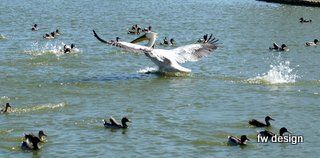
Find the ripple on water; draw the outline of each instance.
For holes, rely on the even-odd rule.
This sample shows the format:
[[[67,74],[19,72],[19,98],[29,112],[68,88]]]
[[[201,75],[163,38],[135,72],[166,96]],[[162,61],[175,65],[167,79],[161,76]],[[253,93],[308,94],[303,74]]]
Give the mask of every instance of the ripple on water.
[[[62,108],[66,106],[67,106],[67,104],[63,102],[61,103],[55,104],[51,104],[37,105],[28,107],[20,108],[12,108],[12,113],[19,113],[17,114],[24,113],[35,112],[39,111],[43,111],[54,110]]]

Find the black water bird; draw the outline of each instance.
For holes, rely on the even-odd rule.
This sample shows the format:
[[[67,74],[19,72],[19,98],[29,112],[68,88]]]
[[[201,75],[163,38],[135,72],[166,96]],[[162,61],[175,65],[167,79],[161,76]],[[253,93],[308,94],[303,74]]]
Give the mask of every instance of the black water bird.
[[[313,21],[311,19],[307,20],[302,17],[298,20],[300,20],[300,23],[309,23]]]
[[[128,34],[140,34],[141,32],[141,28],[139,27],[140,28],[130,30],[129,29]]]
[[[21,145],[21,149],[26,150],[36,150],[40,149],[40,147],[39,143],[41,142],[45,142],[47,136],[41,129],[38,134],[38,137],[32,134],[33,133],[27,134],[25,134],[24,139],[24,140]]]
[[[54,39],[55,37],[55,33],[53,32],[49,33],[51,34],[46,33],[43,37],[43,38],[48,39]]]
[[[54,33],[55,36],[59,36],[61,34],[59,30],[60,29],[56,29],[56,31]]]
[[[70,45],[64,45],[63,51],[65,52],[63,53],[70,53],[74,50],[75,46],[73,43],[69,46]]]
[[[274,136],[276,135],[276,134],[267,130],[262,131],[258,132],[258,136],[259,135],[263,137],[268,137],[268,139],[270,139]],[[286,132],[291,134],[291,132],[286,129],[288,128],[282,127],[279,131],[279,136],[283,136],[284,132],[285,134]]]
[[[11,113],[12,108],[10,104],[8,103],[6,103],[5,107],[3,104],[3,107],[0,112],[4,114]]]
[[[317,46],[319,43],[318,39],[314,39],[314,41],[312,42],[306,42],[306,46]]]
[[[37,31],[38,29],[37,25],[38,26],[37,24],[33,24],[35,25],[30,29],[33,31]]]
[[[168,45],[169,46],[174,45],[175,41],[172,37],[169,41],[167,37],[165,37],[162,44],[161,42],[160,45]]]
[[[41,129],[38,133],[38,138],[39,138],[41,142],[45,142],[47,137],[46,133],[45,135],[44,133]]]
[[[266,127],[271,125],[269,121],[272,120],[274,121],[274,119],[269,116],[266,116],[265,119],[266,124],[263,123],[255,119],[250,120],[248,123],[253,126],[258,127]]]
[[[151,31],[152,27],[153,26],[148,26],[148,28],[144,28],[143,31],[143,32],[147,32]]]
[[[282,44],[281,47],[279,46],[275,43],[273,43],[273,47],[269,47],[269,50],[282,51],[289,51],[289,48],[285,45],[287,44]]]
[[[128,128],[128,125],[125,123],[130,122],[131,122],[127,117],[123,117],[121,121],[121,124],[116,121],[113,117],[110,117],[109,121],[111,122],[109,124],[105,119],[104,121],[104,125],[106,128],[119,129],[124,129]]]
[[[238,138],[234,136],[228,136],[228,144],[232,146],[242,145],[246,145],[246,142],[249,141],[250,141],[247,137],[246,135],[243,135],[239,138]]]

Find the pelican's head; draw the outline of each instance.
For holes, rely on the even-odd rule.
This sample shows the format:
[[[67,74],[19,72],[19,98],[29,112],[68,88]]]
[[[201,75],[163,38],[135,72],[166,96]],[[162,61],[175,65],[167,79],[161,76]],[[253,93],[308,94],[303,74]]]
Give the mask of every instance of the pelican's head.
[[[151,32],[148,32],[134,40],[129,43],[136,43],[148,40],[149,41],[155,41],[155,40],[157,37],[157,33],[153,32],[149,31]]]

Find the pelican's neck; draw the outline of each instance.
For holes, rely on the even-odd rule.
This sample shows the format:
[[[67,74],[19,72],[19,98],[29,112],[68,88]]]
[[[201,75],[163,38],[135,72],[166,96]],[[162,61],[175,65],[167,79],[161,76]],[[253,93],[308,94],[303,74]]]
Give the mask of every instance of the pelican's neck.
[[[148,43],[147,46],[148,47],[152,48],[154,46],[156,39],[156,37],[152,37],[152,39],[151,37]]]

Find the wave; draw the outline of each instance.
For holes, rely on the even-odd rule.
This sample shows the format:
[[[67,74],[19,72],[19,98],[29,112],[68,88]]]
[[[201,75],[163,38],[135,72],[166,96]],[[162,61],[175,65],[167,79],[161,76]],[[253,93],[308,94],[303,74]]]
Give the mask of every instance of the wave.
[[[5,36],[1,34],[0,35],[0,40],[4,40],[7,39],[6,36]]]
[[[12,113],[25,113],[37,111],[43,111],[53,109],[61,108],[66,106],[67,104],[63,102],[63,103],[54,104],[50,104],[38,105],[25,108],[14,108],[13,106],[12,110]]]
[[[137,72],[143,74],[153,74],[161,76],[173,77],[177,77],[190,76],[191,74],[192,73],[176,72],[165,72],[161,71],[156,67],[146,67],[146,68],[138,70]]]

